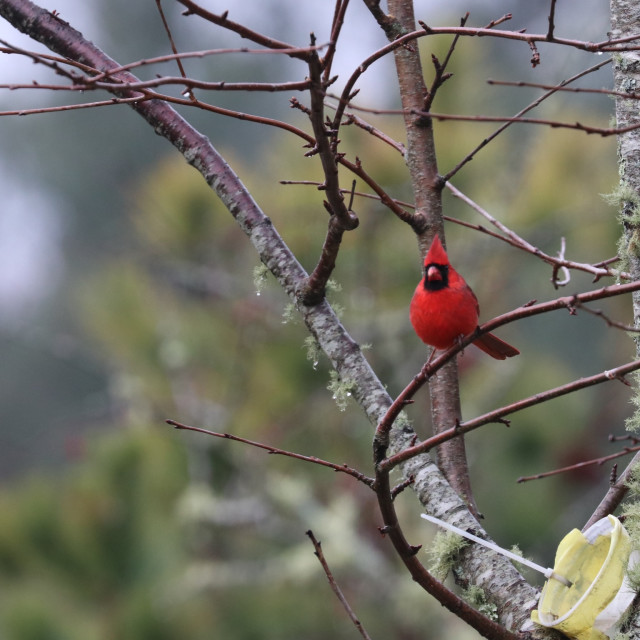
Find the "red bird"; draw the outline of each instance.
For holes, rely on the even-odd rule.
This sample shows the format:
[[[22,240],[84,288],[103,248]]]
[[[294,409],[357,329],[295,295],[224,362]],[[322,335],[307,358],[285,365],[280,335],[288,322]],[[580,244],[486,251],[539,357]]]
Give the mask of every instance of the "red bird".
[[[479,306],[476,296],[466,282],[452,267],[438,235],[436,235],[424,260],[424,277],[418,285],[413,296],[410,307],[410,319],[415,331],[422,341],[440,350],[445,350],[451,347],[460,339],[474,332],[478,325]],[[473,344],[494,358],[502,360],[520,354],[518,350],[491,333],[486,333],[477,338]]]

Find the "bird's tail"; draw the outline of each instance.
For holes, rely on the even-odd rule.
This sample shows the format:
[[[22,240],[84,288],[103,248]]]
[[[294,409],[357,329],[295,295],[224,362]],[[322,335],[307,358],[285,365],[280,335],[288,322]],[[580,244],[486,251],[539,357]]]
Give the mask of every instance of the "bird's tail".
[[[482,335],[473,342],[473,344],[489,355],[496,359],[503,360],[508,357],[512,357],[517,355],[520,353],[517,349],[491,333],[487,333]]]

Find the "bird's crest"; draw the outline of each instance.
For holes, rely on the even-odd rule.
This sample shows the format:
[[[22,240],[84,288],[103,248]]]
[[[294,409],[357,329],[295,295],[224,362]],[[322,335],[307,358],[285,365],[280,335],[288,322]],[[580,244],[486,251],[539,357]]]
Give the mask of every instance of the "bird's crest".
[[[433,240],[424,262],[425,266],[431,264],[444,265],[448,265],[449,263],[448,257],[444,248],[438,235],[436,234]]]

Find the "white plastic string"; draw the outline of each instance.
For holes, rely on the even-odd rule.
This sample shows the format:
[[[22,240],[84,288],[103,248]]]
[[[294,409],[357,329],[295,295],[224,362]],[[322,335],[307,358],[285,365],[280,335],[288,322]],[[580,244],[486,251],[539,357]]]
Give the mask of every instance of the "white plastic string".
[[[546,568],[516,554],[502,548],[489,541],[480,538],[451,524],[429,515],[422,513],[422,518],[440,526],[490,549],[514,561],[527,566],[532,569],[543,574],[548,579],[554,579],[560,582],[566,586],[571,588],[572,583],[565,577],[556,573],[550,568]]]

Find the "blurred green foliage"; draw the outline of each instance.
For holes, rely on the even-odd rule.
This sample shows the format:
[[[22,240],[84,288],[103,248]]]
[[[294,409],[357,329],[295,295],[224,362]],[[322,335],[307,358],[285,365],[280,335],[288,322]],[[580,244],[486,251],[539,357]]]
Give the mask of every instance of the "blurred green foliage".
[[[385,634],[393,634],[399,625],[407,637],[418,637],[424,605],[415,593],[404,594],[403,578],[373,538],[353,536],[372,504],[347,491],[320,500],[304,472],[293,476],[272,471],[262,479],[260,493],[256,493],[254,473],[237,469],[234,480],[204,484],[190,483],[185,441],[157,428],[139,428],[102,437],[87,445],[82,461],[62,477],[36,477],[16,488],[0,492],[0,587],[4,595],[0,607],[0,635],[10,640],[100,640],[114,638],[129,640],[227,637],[275,639],[352,637],[353,630],[336,603],[303,532],[309,526],[327,533],[324,547],[345,590],[372,627]],[[429,616],[434,630],[446,624],[437,608]],[[389,588],[402,596],[396,606],[387,602]],[[410,601],[415,611],[396,620]]]

